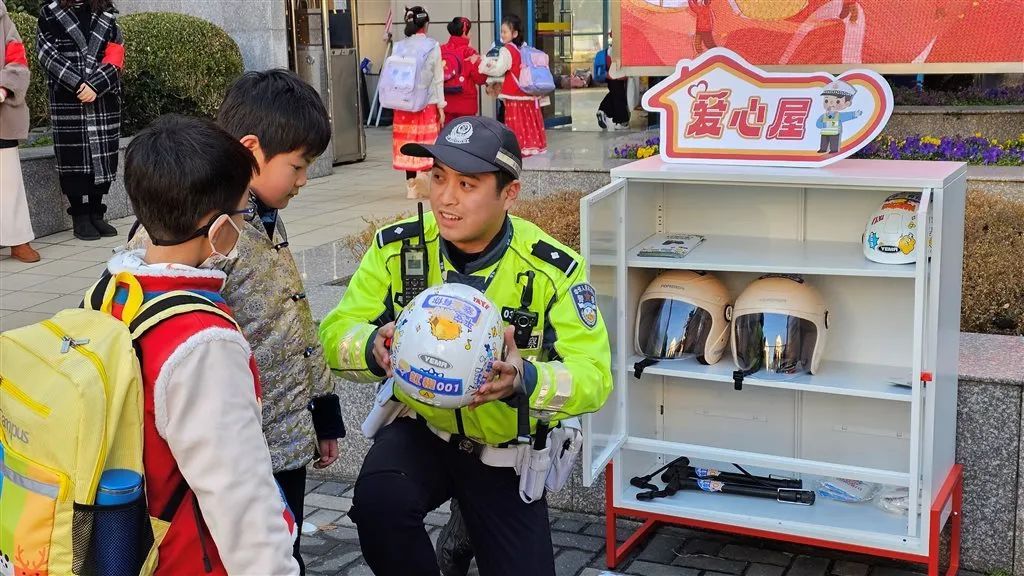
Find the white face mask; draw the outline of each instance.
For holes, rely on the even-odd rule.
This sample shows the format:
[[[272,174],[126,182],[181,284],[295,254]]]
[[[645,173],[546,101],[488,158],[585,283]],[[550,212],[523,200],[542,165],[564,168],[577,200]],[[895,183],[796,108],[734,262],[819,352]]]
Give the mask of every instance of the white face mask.
[[[241,231],[235,223],[233,219],[227,217],[227,224],[233,228],[239,237],[230,251],[226,254],[221,254],[213,244],[212,240],[209,240],[212,251],[211,255],[202,263],[198,267],[202,269],[211,269],[224,271],[233,265],[238,258],[239,252],[238,248],[241,238]]]
[[[238,249],[237,244],[226,256],[215,251],[199,266],[199,268],[225,271],[234,264],[238,257]]]

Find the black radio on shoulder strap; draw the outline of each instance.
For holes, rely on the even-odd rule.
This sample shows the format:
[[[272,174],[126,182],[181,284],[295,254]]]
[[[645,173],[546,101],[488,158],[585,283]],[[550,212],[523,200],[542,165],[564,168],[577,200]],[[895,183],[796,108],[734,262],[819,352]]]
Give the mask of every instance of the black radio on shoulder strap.
[[[404,239],[401,251],[401,270],[403,289],[403,305],[411,301],[424,290],[428,287],[428,253],[425,239],[423,205],[421,201],[418,205],[418,214],[420,227],[418,245],[412,245],[408,239]]]

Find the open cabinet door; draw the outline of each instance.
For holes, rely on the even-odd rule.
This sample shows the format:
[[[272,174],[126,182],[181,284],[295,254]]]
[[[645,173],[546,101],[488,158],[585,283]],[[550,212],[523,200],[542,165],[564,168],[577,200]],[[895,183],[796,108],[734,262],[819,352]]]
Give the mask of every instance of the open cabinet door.
[[[625,394],[623,373],[625,344],[621,337],[628,332],[623,324],[625,316],[623,307],[625,258],[624,236],[625,180],[617,179],[607,186],[581,199],[581,250],[588,266],[588,277],[598,296],[598,307],[605,323],[610,340],[613,389],[602,409],[597,413],[584,415],[584,432],[583,465],[584,485],[591,486],[600,473],[625,441]]]

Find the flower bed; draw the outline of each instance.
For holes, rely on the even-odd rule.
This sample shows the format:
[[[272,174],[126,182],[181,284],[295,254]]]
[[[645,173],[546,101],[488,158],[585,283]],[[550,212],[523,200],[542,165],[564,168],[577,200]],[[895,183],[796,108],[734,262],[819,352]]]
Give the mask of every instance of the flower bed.
[[[630,159],[634,160],[647,158],[658,154],[660,149],[659,147],[660,137],[656,135],[647,137],[640,141],[625,143],[614,147],[612,157],[620,159]]]
[[[976,165],[1024,166],[1024,133],[1016,139],[1004,141],[991,140],[977,135],[969,137],[947,136],[939,138],[931,136],[913,136],[903,139],[881,136],[870,143],[853,156],[859,158],[961,161]],[[659,136],[651,136],[640,142],[625,143],[614,148],[612,157],[620,159],[643,159],[658,154],[660,141]]]
[[[955,91],[925,90],[916,88],[896,87],[892,89],[896,106],[963,106],[1020,105],[1024,104],[1024,84],[991,88],[970,87]]]
[[[962,161],[977,165],[994,165],[1015,166],[1024,165],[1024,133],[1016,139],[1001,142],[984,138],[979,135],[968,137],[950,137],[912,136],[902,140],[882,135],[856,153],[853,157],[903,160],[937,160]]]

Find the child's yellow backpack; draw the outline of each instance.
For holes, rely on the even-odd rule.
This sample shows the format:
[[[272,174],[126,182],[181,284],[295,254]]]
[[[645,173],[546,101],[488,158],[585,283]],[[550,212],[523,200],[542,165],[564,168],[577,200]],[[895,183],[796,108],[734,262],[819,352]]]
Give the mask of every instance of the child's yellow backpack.
[[[86,295],[82,309],[63,310],[49,320],[0,334],[0,576],[15,574],[150,574],[156,565],[156,549],[142,484],[143,398],[141,375],[133,341],[160,322],[177,315],[200,310],[231,318],[208,300],[188,292],[169,292],[142,304],[142,290],[134,276],[123,273],[113,278],[106,274]],[[127,302],[114,303],[114,293],[116,285],[127,286]],[[137,478],[137,486],[112,486],[107,479]],[[100,503],[96,501],[101,478],[105,479]],[[110,315],[116,307],[124,320]]]

